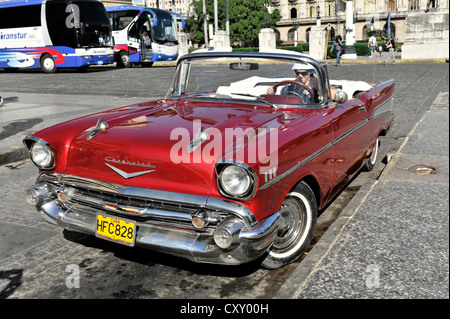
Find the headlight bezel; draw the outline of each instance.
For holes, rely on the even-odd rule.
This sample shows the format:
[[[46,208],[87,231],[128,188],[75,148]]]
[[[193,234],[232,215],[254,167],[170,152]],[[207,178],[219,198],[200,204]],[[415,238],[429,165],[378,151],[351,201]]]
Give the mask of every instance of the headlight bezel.
[[[243,163],[232,160],[223,160],[218,163],[217,164],[215,169],[216,173],[216,181],[219,192],[223,197],[242,201],[246,201],[254,196],[256,192],[258,177],[254,170],[249,166]],[[228,169],[233,168],[233,167],[245,173],[249,184],[242,193],[234,193],[229,190],[223,182],[223,173]]]
[[[37,167],[42,170],[51,170],[55,168],[55,151],[49,143],[41,139],[32,136],[25,138],[24,143],[29,150],[30,158],[33,163]],[[34,152],[37,147],[43,148],[40,152],[48,153],[48,160],[44,161],[39,161],[34,153]]]

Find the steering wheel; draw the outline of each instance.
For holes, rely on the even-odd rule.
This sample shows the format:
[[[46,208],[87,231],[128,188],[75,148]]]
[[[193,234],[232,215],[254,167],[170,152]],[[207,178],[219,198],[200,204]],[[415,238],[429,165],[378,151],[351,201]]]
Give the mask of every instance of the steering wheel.
[[[284,80],[286,81],[281,81],[274,85],[272,88],[274,92],[275,93],[278,87],[284,85],[289,84],[293,84],[301,87],[308,91],[308,93],[312,96],[310,97],[314,97],[314,94],[311,88],[310,89],[307,85],[297,81],[293,80]],[[297,92],[292,92],[295,93]]]

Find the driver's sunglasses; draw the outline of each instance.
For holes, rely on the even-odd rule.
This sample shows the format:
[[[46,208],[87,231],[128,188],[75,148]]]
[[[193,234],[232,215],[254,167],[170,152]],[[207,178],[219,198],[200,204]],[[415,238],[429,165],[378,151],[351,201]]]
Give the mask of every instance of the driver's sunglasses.
[[[301,72],[296,72],[296,75],[299,76],[300,75],[305,76],[311,73],[309,72],[311,71],[303,71]]]

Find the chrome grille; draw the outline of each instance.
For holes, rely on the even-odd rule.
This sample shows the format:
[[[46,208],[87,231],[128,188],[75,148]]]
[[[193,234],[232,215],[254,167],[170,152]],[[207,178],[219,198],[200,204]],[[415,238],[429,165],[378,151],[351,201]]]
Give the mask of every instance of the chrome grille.
[[[250,226],[256,224],[256,220],[249,210],[237,203],[216,198],[135,187],[114,184],[76,176],[51,173],[41,173],[36,183],[48,183],[54,185],[53,196],[64,195],[59,200],[64,209],[73,212],[84,212],[94,214],[103,213],[131,219],[141,223],[145,223],[205,232],[212,232],[223,219],[229,216],[241,218],[244,224]],[[191,215],[200,211],[207,214],[209,225],[199,230],[192,225]]]

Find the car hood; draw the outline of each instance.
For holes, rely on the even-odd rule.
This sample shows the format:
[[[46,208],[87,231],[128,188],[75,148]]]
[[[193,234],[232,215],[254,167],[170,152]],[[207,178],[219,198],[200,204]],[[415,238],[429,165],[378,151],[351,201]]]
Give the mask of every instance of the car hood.
[[[236,151],[236,147],[227,147],[230,141],[224,137],[231,132],[233,141],[239,140],[250,129],[256,130],[265,127],[277,128],[281,125],[277,119],[284,113],[278,112],[267,106],[191,101],[162,101],[140,104],[96,114],[61,124],[53,128],[39,132],[34,135],[45,140],[59,150],[57,154],[57,172],[125,185],[201,195],[209,195],[214,177],[214,168],[217,161],[223,158],[231,158]],[[87,138],[101,117],[108,126],[91,138]],[[189,146],[193,139],[203,145],[189,153]],[[201,156],[206,147],[210,147],[209,152],[212,156]],[[198,131],[205,133],[208,139],[201,139]],[[214,151],[211,152],[211,143],[214,143]],[[63,137],[67,140],[63,141],[56,136]]]

